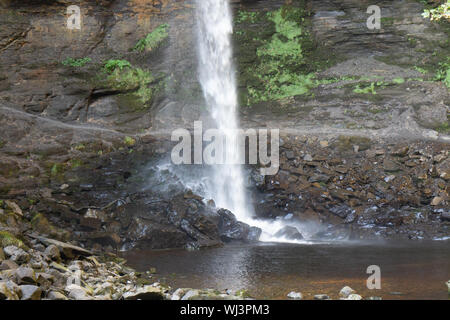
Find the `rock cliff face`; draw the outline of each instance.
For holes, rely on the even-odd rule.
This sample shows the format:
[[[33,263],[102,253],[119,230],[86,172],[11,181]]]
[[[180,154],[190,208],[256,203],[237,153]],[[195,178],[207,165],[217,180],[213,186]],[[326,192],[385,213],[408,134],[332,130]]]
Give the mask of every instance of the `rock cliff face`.
[[[88,235],[82,227],[81,238],[117,246],[141,241],[143,247],[182,246],[195,240],[206,245],[213,245],[221,236],[212,228],[194,235],[189,229],[199,221],[167,221],[170,206],[164,206],[164,214],[153,208],[147,208],[155,216],[143,217],[128,202],[146,203],[152,195],[140,198],[136,193],[142,189],[142,170],[148,162],[169,152],[171,146],[165,142],[174,128],[190,128],[196,119],[209,119],[196,74],[194,1],[172,0],[47,1],[2,1],[0,6],[0,198],[19,198],[22,206],[29,208],[29,198],[41,204],[29,209],[46,213],[67,223],[66,227],[78,229],[89,208],[101,208],[115,200],[130,197],[125,208],[132,218],[129,222],[124,214],[108,218],[120,223],[118,230],[90,230]],[[443,154],[440,163],[447,164],[449,97],[449,89],[435,74],[441,73],[449,55],[449,23],[433,23],[421,17],[423,6],[419,1],[363,1],[351,0],[232,1],[235,18],[234,44],[241,103],[242,127],[264,127],[281,128],[288,137],[313,135],[330,142],[353,135],[383,146],[392,140],[441,140],[429,157]],[[436,197],[442,200],[436,205],[444,207],[448,202],[448,187],[438,186],[448,180],[434,175],[432,192],[413,200],[428,204]],[[366,28],[367,6],[377,3],[382,9],[381,30],[370,30]],[[81,29],[67,29],[68,5],[77,5],[80,9]],[[338,221],[323,219],[319,213],[332,209],[327,205],[297,204],[299,210],[312,209],[312,220]],[[278,40],[297,49],[297,56],[281,51],[272,56],[267,48]],[[323,172],[316,172],[320,177],[307,170],[310,184],[319,183],[324,189]],[[298,148],[313,154],[315,144],[293,147],[293,161],[299,157]],[[350,196],[345,196],[344,205],[362,206],[368,195],[367,189],[357,203],[349,203]],[[141,231],[145,228],[161,233],[161,238]],[[267,213],[262,207],[260,216],[276,216],[277,212]],[[360,145],[351,157],[362,157]],[[395,196],[395,190],[386,188],[386,193]],[[270,193],[269,182],[261,191]],[[280,25],[292,26],[289,30],[279,29]],[[278,77],[276,83],[271,83],[268,77]],[[279,197],[290,197],[281,190]],[[283,200],[275,199],[271,206]],[[319,193],[310,194],[324,199]]]

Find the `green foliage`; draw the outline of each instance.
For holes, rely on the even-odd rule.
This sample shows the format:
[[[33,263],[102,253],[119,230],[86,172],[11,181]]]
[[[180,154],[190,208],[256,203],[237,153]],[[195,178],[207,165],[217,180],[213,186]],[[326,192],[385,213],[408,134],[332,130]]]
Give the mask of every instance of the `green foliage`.
[[[449,120],[446,121],[448,122],[445,122],[439,126],[440,127],[435,128],[435,130],[441,133],[448,134],[450,133],[450,129]]]
[[[359,85],[355,86],[357,87],[353,90],[353,92],[361,94],[374,94],[375,96],[376,92],[375,87],[375,83],[373,82],[368,86],[363,87]]]
[[[239,10],[236,17],[235,22],[240,23],[246,22],[255,23],[257,20],[258,16],[258,12],[254,12],[248,11]]]
[[[317,84],[312,73],[300,73],[297,67],[305,63],[302,44],[303,38],[308,36],[299,23],[298,17],[302,15],[302,9],[285,6],[278,10],[267,14],[268,19],[274,23],[276,31],[270,39],[257,49],[257,56],[260,62],[256,69],[257,77],[262,83],[262,88],[250,86],[248,88],[248,104],[252,104],[260,101],[267,101],[278,100],[298,95],[302,95],[306,93]]]
[[[145,50],[149,50],[150,51],[155,49],[159,47],[167,38],[169,34],[168,35],[169,25],[167,24],[161,24],[144,38],[139,40],[132,50],[136,51],[141,52]]]
[[[447,60],[443,62],[440,63],[435,78],[436,81],[443,81],[445,85],[449,88],[450,88],[450,57],[447,57]]]
[[[70,58],[71,57],[67,58],[61,63],[65,66],[76,67],[82,67],[86,65],[88,63],[92,61],[92,59],[88,57],[78,59]]]
[[[124,143],[128,146],[134,146],[136,144],[136,140],[134,138],[127,136],[124,139]]]
[[[426,74],[428,71],[425,69],[421,67],[417,66],[415,66],[414,69],[419,72],[423,74]]]
[[[109,59],[104,65],[104,69],[108,72],[110,73],[116,70],[117,69],[121,70],[128,67],[130,68],[132,67],[130,63],[126,60],[119,60]]]
[[[393,78],[393,83],[396,84],[403,84],[405,81],[405,79],[401,78],[395,78],[394,80]]]
[[[425,9],[422,15],[425,18],[430,18],[431,21],[438,21],[442,19],[446,19],[446,20],[450,21],[450,0],[447,0],[447,2],[442,4],[435,8],[429,9]]]
[[[28,247],[19,239],[10,233],[6,231],[0,231],[0,248],[3,248],[9,246],[15,246],[21,248],[25,250],[28,250]]]
[[[125,60],[109,60],[104,64],[104,69],[108,75],[107,76],[107,80],[113,88],[120,90],[136,90],[135,94],[143,104],[144,104],[150,101],[153,95],[153,90],[148,85],[154,81],[154,79],[151,72],[132,66],[131,63]]]
[[[56,163],[51,167],[51,168],[50,172],[52,176],[55,176],[59,174],[63,171],[63,167],[62,164]]]

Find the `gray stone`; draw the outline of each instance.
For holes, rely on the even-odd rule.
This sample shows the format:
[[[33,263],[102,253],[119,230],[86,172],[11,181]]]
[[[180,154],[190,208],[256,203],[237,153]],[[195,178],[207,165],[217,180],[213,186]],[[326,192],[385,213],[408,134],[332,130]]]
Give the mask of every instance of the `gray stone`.
[[[3,249],[6,256],[7,257],[18,264],[22,264],[28,262],[30,259],[30,255],[22,249],[15,246],[8,246]]]
[[[10,260],[5,260],[0,263],[0,271],[5,270],[10,270],[17,269],[19,267],[14,261]]]
[[[47,299],[52,300],[68,300],[66,296],[61,293],[57,291],[50,291],[47,296]]]
[[[36,283],[36,279],[35,275],[34,270],[28,267],[20,267],[15,270],[15,272],[16,280],[19,285],[22,284],[32,284]]]
[[[16,284],[11,281],[0,281],[0,300],[19,300],[20,290],[20,289]]]
[[[181,298],[191,289],[183,288],[178,288],[172,295],[171,300],[181,300]]]
[[[314,299],[317,300],[330,300],[330,297],[328,295],[324,294],[317,294],[319,295],[314,295]]]
[[[303,298],[301,293],[299,292],[291,292],[286,296],[289,298],[295,300],[301,300]]]
[[[284,227],[277,232],[276,232],[274,236],[278,238],[285,238],[289,240],[301,240],[304,238],[303,237],[296,227],[291,226],[287,226],[285,227]]]
[[[42,291],[40,288],[34,285],[23,285],[19,287],[21,288],[22,294],[21,300],[39,300],[41,299]]]
[[[165,296],[163,291],[161,288],[153,286],[143,286],[145,287],[139,289],[135,292],[127,292],[123,294],[123,298],[126,300],[164,300]]]
[[[218,225],[219,233],[221,238],[223,242],[237,241],[257,241],[262,231],[258,228],[254,227],[250,227],[249,225],[242,222],[238,221],[233,213],[225,209],[221,209],[217,211],[220,217]]]
[[[52,244],[53,245],[50,245],[46,248],[44,253],[46,257],[50,260],[60,261],[60,252],[57,246]]]
[[[69,293],[68,295],[69,299],[78,300],[93,300],[93,297],[90,296],[84,288],[80,286],[75,284],[72,284],[68,286],[64,289]]]
[[[351,288],[348,286],[343,287],[341,290],[340,289],[339,296],[342,298],[346,298],[350,295],[356,292]]]
[[[194,297],[199,296],[200,292],[197,290],[189,290],[182,298],[181,300],[190,300]]]
[[[344,300],[362,300],[362,297],[360,295],[356,294],[351,294]]]

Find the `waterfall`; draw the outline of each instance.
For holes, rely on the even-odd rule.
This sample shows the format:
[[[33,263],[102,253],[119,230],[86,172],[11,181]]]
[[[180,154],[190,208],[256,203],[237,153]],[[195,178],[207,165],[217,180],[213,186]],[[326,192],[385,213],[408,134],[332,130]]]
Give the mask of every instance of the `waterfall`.
[[[238,102],[234,68],[232,58],[232,53],[231,35],[233,31],[232,16],[229,0],[197,0],[198,42],[199,78],[205,99],[218,129],[222,132],[225,138],[224,154],[226,155],[226,165],[216,165],[213,171],[212,193],[217,206],[228,209],[234,213],[239,220],[246,222],[251,221],[252,209],[248,200],[243,171],[241,165],[232,163],[237,163],[241,156],[239,148],[237,148],[238,142],[237,130],[239,126],[237,112]]]
[[[284,220],[268,221],[253,218],[254,212],[246,186],[245,174],[240,160],[243,155],[239,145],[239,134],[238,103],[231,37],[233,30],[233,20],[229,0],[196,0],[199,79],[207,106],[214,121],[214,125],[221,133],[225,140],[224,146],[225,164],[217,164],[212,167],[212,172],[206,179],[195,177],[194,169],[180,175],[182,181],[185,186],[190,186],[195,191],[204,196],[214,200],[217,207],[227,209],[234,213],[238,220],[262,229],[261,241],[292,242],[302,242],[274,236],[277,231],[288,225],[295,226],[305,235],[304,225],[294,222],[288,223]],[[168,171],[176,171],[173,167],[167,166]]]

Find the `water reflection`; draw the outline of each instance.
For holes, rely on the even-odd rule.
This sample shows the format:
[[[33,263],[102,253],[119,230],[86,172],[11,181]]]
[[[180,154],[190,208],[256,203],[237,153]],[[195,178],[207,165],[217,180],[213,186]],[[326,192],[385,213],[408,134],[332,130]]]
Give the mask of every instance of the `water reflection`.
[[[387,299],[447,299],[447,289],[444,283],[450,279],[450,252],[447,242],[368,243],[354,243],[344,242],[331,244],[319,243],[312,245],[279,244],[265,243],[253,245],[225,247],[191,252],[182,250],[139,252],[129,252],[124,255],[132,265],[143,272],[151,267],[156,267],[161,278],[173,287],[232,289],[248,289],[256,298],[284,299],[289,291],[301,291],[307,299],[318,293],[325,293],[337,299],[338,291],[347,284],[364,296],[381,296]],[[379,265],[382,273],[382,289],[373,291],[366,288],[367,277],[366,270],[369,265]]]

